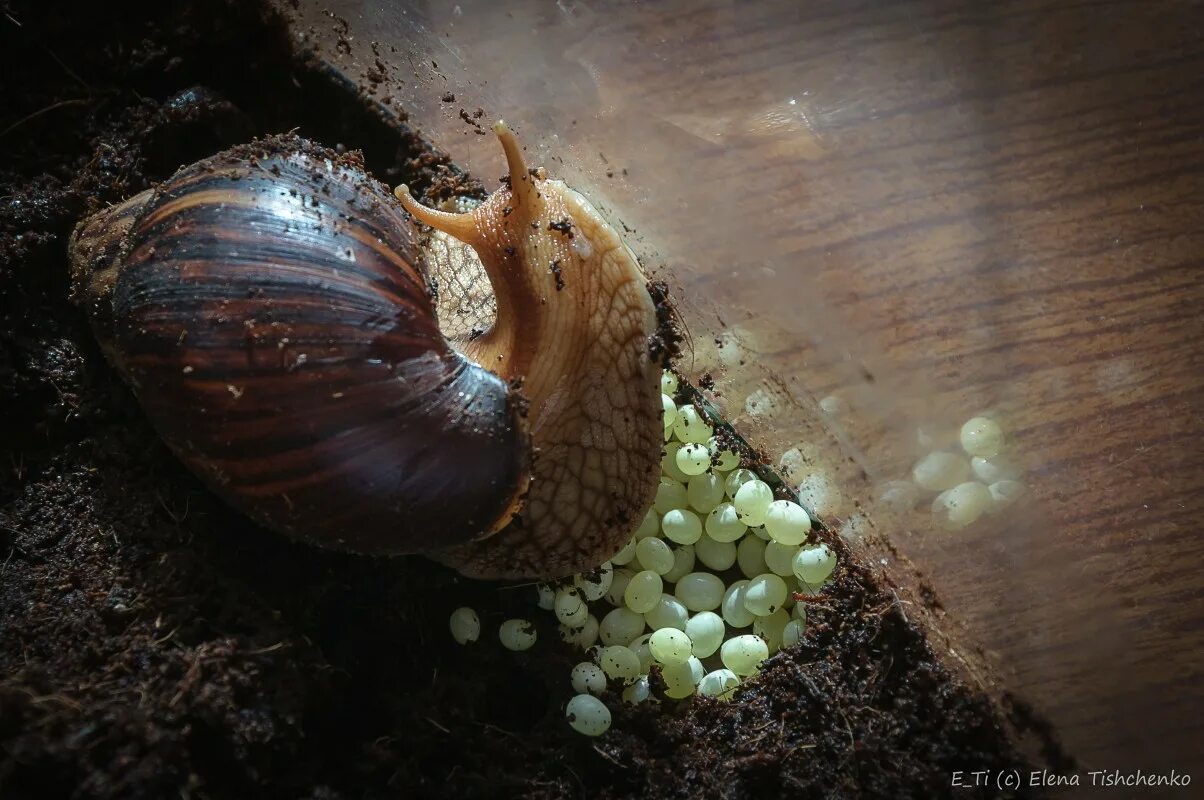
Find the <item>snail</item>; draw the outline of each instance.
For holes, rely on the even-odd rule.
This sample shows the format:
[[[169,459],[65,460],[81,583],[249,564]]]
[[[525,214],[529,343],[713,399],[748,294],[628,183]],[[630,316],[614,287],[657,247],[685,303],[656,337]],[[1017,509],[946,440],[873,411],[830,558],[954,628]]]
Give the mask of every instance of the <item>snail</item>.
[[[473,577],[558,577],[595,566],[620,548],[653,500],[662,444],[657,308],[636,257],[586,199],[541,170],[527,170],[514,134],[500,122],[494,127],[507,159],[510,179],[476,208],[458,215],[423,207],[400,185],[394,196],[366,173],[358,155],[342,155],[295,136],[272,137],[236,147],[181,169],[170,180],[78,223],[69,246],[74,301],[85,309],[106,357],[131,387],[152,424],[180,460],[224,500],[268,528],[324,547],[369,554],[424,553]],[[413,220],[469,244],[478,254],[496,303],[496,318],[488,330],[448,337],[440,329],[429,260],[442,252]]]

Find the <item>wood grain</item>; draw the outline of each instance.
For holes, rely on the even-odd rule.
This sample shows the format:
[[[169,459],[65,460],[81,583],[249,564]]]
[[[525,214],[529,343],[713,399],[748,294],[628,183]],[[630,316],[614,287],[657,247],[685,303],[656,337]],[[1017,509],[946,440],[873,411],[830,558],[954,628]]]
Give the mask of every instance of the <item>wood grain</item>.
[[[469,2],[454,19],[426,6],[413,9],[442,49],[434,73],[415,68],[395,90],[415,108],[414,121],[483,176],[502,174],[450,111],[437,112],[437,93],[452,87],[462,104],[514,121],[530,146],[632,227],[636,250],[675,281],[695,342],[694,374],[716,365],[712,335],[736,329],[748,363],[719,372],[730,414],[774,453],[807,439],[806,454],[838,475],[849,498],[840,517],[860,510],[928,575],[948,611],[986,651],[1008,686],[1052,719],[1070,751],[1089,768],[1200,770],[1204,689],[1204,538],[1204,429],[1204,6],[1197,2],[913,2],[724,3],[510,5],[494,14]],[[873,484],[905,475],[916,457],[915,425],[947,430],[986,406],[1003,418],[1032,492],[1023,509],[953,536],[934,531],[923,513],[892,515],[871,503]],[[414,21],[345,4],[354,26],[375,25],[376,38],[413,46]],[[759,386],[780,404],[776,416],[757,418],[742,410],[744,395]],[[835,393],[849,411],[824,419],[815,400]]]
[[[952,422],[987,404],[1001,407],[1017,452],[1029,460],[1032,506],[1013,520],[975,527],[952,541],[914,518],[877,518],[893,543],[919,563],[951,611],[1004,669],[1004,682],[1053,718],[1069,750],[1089,768],[1198,769],[1204,614],[1199,568],[1204,454],[1198,443],[1204,406],[1203,235],[1204,95],[1200,25],[1184,5],[1094,5],[1050,11],[1045,4],[1013,4],[984,13],[953,6],[902,22],[847,20],[853,30],[880,28],[874,48],[860,57],[911,62],[910,52],[938,53],[943,80],[909,82],[899,97],[875,96],[875,114],[826,133],[834,143],[804,171],[803,225],[781,226],[785,248],[812,269],[810,283],[832,302],[831,316],[879,347],[866,363],[879,380],[866,394],[895,398],[889,414],[869,403],[871,420],[852,421],[847,436],[881,477],[899,477],[913,456],[883,419],[918,403],[909,418]],[[809,343],[773,354],[768,369],[786,375],[809,373],[799,394],[858,393]]]
[[[919,525],[891,539],[923,567],[949,607],[1006,670],[1006,682],[1054,719],[1069,749],[1090,768],[1198,769],[1204,612],[1199,572],[1204,456],[1198,442],[1204,393],[1202,184],[1204,117],[1200,27],[1184,6],[1114,5],[1047,10],[1042,4],[1015,4],[984,15],[955,8],[888,29],[903,49],[930,47],[940,53],[949,81],[920,82],[839,135],[839,143],[806,171],[808,225],[790,232],[792,253],[822,270],[815,278],[840,315],[881,348],[871,368],[903,397],[920,397],[941,411],[1001,403],[1018,452],[1029,457],[1034,503],[1028,514],[1006,524],[979,526],[953,542]],[[889,464],[898,437],[854,436],[871,464]],[[852,208],[832,208],[823,197],[848,197],[841,184],[852,179],[873,185]],[[797,373],[801,348],[771,369]],[[849,384],[808,385],[817,397]],[[927,391],[917,391],[908,375],[922,375]]]

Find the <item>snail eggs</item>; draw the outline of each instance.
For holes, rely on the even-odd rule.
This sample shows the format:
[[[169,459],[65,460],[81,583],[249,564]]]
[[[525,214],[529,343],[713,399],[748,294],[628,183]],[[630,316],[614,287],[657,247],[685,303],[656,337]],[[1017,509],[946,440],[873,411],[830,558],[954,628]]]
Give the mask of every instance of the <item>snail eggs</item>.
[[[759,672],[764,661],[784,647],[795,646],[806,637],[805,603],[793,601],[794,593],[816,594],[838,565],[834,549],[817,539],[810,515],[791,499],[774,499],[771,487],[715,445],[713,427],[692,405],[682,404],[672,412],[686,423],[670,432],[663,457],[654,506],[632,522],[629,539],[617,545],[611,559],[593,572],[534,587],[530,602],[558,620],[562,641],[588,655],[573,667],[566,686],[575,693],[564,711],[570,727],[587,736],[599,736],[611,727],[613,703],[637,704],[697,696],[726,701]],[[704,471],[683,481],[676,476],[693,468],[676,457],[683,452],[700,455],[704,446],[709,454]],[[665,371],[660,383],[665,392],[680,390],[679,377]],[[502,639],[514,640],[512,629]],[[516,619],[502,624],[516,628]]]
[[[962,452],[947,449],[928,452],[913,464],[910,481],[896,480],[886,482],[880,488],[878,500],[884,507],[904,512],[917,507],[927,510],[936,528],[948,531],[961,530],[1001,512],[1026,493],[1025,485],[1020,481],[1022,470],[1009,444],[1002,425],[989,411],[972,417],[959,427],[956,438]],[[935,441],[927,430],[921,430],[920,443],[929,448]],[[800,485],[800,497],[805,493]]]

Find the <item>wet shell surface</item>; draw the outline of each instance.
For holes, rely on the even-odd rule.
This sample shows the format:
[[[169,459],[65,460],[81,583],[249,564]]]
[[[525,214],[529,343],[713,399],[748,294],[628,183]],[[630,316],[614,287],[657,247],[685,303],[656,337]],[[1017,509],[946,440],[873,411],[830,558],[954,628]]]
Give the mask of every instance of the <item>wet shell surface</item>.
[[[504,521],[526,483],[528,453],[518,398],[501,378],[466,359],[445,342],[436,323],[413,228],[383,186],[368,178],[356,163],[295,138],[281,138],[228,151],[184,169],[164,184],[88,221],[72,240],[77,298],[88,306],[110,359],[126,377],[153,424],[182,461],[228,502],[269,527],[328,546],[368,553],[413,552],[468,541]]]

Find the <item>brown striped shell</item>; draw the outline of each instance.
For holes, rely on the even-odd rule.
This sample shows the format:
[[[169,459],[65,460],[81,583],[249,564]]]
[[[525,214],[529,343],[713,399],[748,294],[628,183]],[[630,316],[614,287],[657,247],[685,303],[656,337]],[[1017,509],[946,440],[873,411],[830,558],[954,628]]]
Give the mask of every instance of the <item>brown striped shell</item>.
[[[267,526],[323,545],[365,553],[414,552],[466,542],[507,522],[527,484],[528,448],[518,398],[503,380],[449,348],[437,326],[412,226],[391,196],[353,161],[295,138],[277,138],[228,151],[183,169],[167,182],[84,222],[70,243],[77,300],[87,306],[109,358],[129,382],[151,421],[182,461],[228,502]]]
[[[653,500],[662,442],[656,310],[635,256],[583,196],[524,164],[514,135],[500,122],[495,128],[510,165],[511,181],[469,214],[449,214],[424,208],[399,189],[400,204],[364,172],[360,163],[294,137],[278,137],[228,151],[183,169],[162,185],[80,223],[70,243],[74,288],[110,360],[126,378],[155,426],[183,462],[224,499],[270,528],[325,546],[365,553],[425,552],[474,577],[556,577],[596,566],[623,546]],[[472,280],[490,296],[496,314],[487,328],[449,342],[440,330],[430,285],[438,246],[423,247],[402,206],[417,220],[470,246],[479,262]]]

